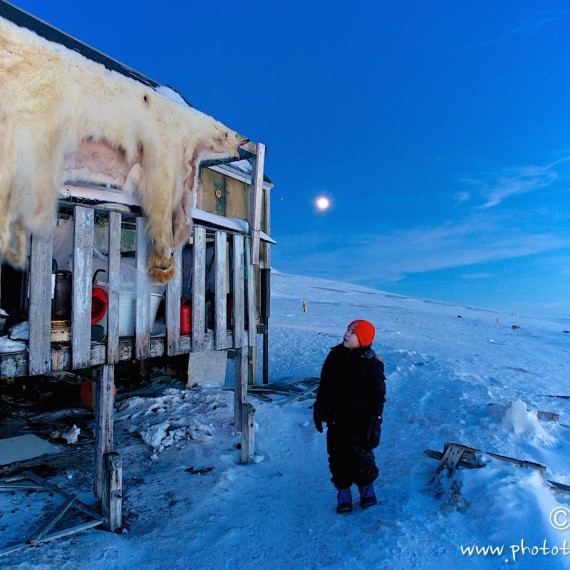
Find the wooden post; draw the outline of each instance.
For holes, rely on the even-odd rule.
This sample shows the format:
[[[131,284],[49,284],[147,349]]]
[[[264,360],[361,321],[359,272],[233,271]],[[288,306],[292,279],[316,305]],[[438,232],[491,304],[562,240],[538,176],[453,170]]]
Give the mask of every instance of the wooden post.
[[[199,226],[194,226],[193,255],[192,290],[192,326],[191,337],[192,341],[191,348],[192,352],[201,352],[205,350],[206,338],[205,331],[206,323],[205,319],[206,267],[206,231],[205,227]]]
[[[72,369],[88,368],[91,364],[91,301],[93,245],[94,209],[77,206],[74,209],[74,239],[72,305],[71,328]]]
[[[248,347],[239,347],[235,351],[234,407],[234,422],[235,430],[241,432],[243,429],[244,418],[243,417],[243,404],[247,403],[248,364]]]
[[[261,297],[260,308],[260,319],[263,325],[263,364],[262,368],[263,384],[267,384],[269,381],[269,347],[268,328],[270,313],[270,268],[262,268],[260,271],[260,293]],[[267,243],[267,249],[269,246]]]
[[[247,464],[253,462],[255,448],[254,444],[255,428],[255,409],[253,405],[249,403],[244,403],[242,406],[242,425],[243,423],[241,442],[241,464]]]
[[[233,234],[233,298],[234,302],[233,307],[233,322],[234,348],[237,349],[247,344],[244,332],[244,236],[237,234]]]
[[[244,254],[246,267],[245,276],[246,281],[245,285],[246,287],[245,291],[247,299],[247,316],[248,325],[247,336],[244,340],[244,344],[249,346],[248,375],[248,384],[257,385],[257,308],[255,287],[254,268],[251,262],[251,256],[249,248],[246,247]]]
[[[29,375],[44,374],[51,370],[51,346],[50,342],[51,332],[51,295],[52,277],[51,273],[52,237],[32,237],[31,258],[29,275],[30,291],[29,314]]]
[[[141,291],[137,291],[137,283],[134,284],[136,297],[135,304],[135,327],[136,349],[136,359],[144,360],[150,357],[150,301],[151,297],[150,292],[141,295]],[[141,217],[137,217],[136,222],[136,269],[146,275],[147,273],[148,249],[148,239],[145,227],[145,219]]]
[[[182,252],[181,248],[176,248],[174,252],[174,260],[176,267],[176,272],[172,280],[168,283],[166,291],[166,325],[167,335],[166,352],[168,356],[174,356],[180,354],[180,315],[182,288]]]
[[[103,485],[102,496],[102,510],[106,520],[105,527],[109,531],[113,532],[119,529],[122,525],[122,462],[120,456],[117,452],[109,452],[104,455]]]
[[[228,348],[227,321],[228,268],[227,267],[227,233],[223,231],[216,231],[215,238],[215,348],[219,350]]]
[[[266,325],[263,334],[263,363],[262,380],[263,384],[269,384],[269,337],[267,327]]]
[[[109,213],[109,239],[108,262],[108,282],[111,286],[108,290],[107,323],[107,363],[111,364],[119,361],[119,291],[117,285],[120,275],[121,245],[121,213],[113,211]]]
[[[254,160],[252,171],[251,201],[250,216],[251,235],[252,239],[251,244],[251,261],[253,265],[259,265],[260,241],[261,213],[262,207],[263,182],[264,174],[265,148],[264,144],[260,143],[256,145],[257,151]]]
[[[113,415],[114,393],[114,366],[106,364],[95,368],[94,394],[95,430],[95,462],[94,491],[95,497],[102,498],[105,464],[104,455],[112,450],[113,446]]]

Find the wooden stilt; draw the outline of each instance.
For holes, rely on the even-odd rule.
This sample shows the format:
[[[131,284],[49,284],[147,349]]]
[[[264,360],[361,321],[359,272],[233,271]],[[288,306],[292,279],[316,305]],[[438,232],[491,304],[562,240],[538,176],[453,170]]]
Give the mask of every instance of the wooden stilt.
[[[114,393],[114,365],[103,365],[95,368],[95,391],[94,407],[95,417],[95,463],[94,486],[94,493],[97,498],[102,498],[104,471],[105,467],[104,462],[104,455],[112,450],[113,444],[113,415]]]
[[[122,525],[122,462],[120,456],[117,452],[109,452],[104,455],[104,461],[102,501],[102,510],[106,520],[105,525],[106,530],[113,532],[119,529]]]
[[[244,403],[242,406],[242,426],[241,449],[241,464],[247,464],[253,462],[255,446],[254,444],[255,426],[255,409],[253,405],[249,403]]]
[[[244,420],[243,415],[243,406],[247,401],[248,367],[248,347],[241,347],[236,349],[235,354],[235,377],[234,400],[234,423],[236,431],[242,432],[243,428],[243,424]]]

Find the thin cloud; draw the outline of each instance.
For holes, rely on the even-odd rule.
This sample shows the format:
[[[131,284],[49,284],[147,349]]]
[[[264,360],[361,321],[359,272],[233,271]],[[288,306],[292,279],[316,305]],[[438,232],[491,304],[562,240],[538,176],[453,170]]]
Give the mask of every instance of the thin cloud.
[[[532,166],[523,168],[509,176],[505,176],[498,180],[496,185],[489,188],[487,200],[481,207],[485,209],[493,207],[499,204],[508,198],[515,196],[532,192],[548,187],[559,178],[558,174],[551,166],[542,167]]]
[[[471,192],[465,191],[455,196],[457,204],[465,202],[465,198],[476,192],[481,196],[484,202],[477,207],[484,210],[492,208],[511,198],[549,188],[558,183],[570,180],[570,172],[568,168],[570,156],[565,156],[545,165],[530,165],[500,170],[498,174],[488,174],[480,178],[472,177],[462,177],[461,182],[472,187]]]
[[[541,11],[526,18],[520,21],[511,28],[506,30],[499,35],[484,42],[481,46],[485,47],[506,41],[512,38],[521,37],[527,37],[535,34],[539,32],[544,28],[560,20],[567,12]]]
[[[536,230],[530,231],[515,224],[507,226],[504,219],[488,215],[474,216],[465,221],[457,223],[451,222],[436,227],[399,230],[377,234],[352,234],[333,238],[316,235],[297,236],[295,242],[286,237],[282,243],[287,243],[287,256],[280,255],[279,269],[304,274],[334,279],[343,279],[356,283],[395,283],[409,275],[441,270],[473,266],[479,264],[542,254],[570,247],[570,237],[553,232]]]

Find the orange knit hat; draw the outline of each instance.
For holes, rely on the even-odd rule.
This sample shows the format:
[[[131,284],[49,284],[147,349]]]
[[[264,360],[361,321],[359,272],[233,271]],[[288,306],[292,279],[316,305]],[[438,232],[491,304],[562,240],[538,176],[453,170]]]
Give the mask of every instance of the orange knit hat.
[[[353,320],[348,326],[349,329],[352,329],[357,336],[362,347],[366,347],[371,345],[374,339],[375,333],[375,329],[373,325],[369,322],[365,320]]]

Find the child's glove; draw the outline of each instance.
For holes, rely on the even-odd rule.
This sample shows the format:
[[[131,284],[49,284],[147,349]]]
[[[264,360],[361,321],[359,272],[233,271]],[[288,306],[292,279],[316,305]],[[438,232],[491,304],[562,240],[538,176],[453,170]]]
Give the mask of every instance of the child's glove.
[[[366,447],[371,450],[377,448],[380,442],[381,431],[382,417],[380,416],[375,416],[371,418],[368,430],[366,434]]]
[[[316,401],[313,407],[313,419],[315,427],[319,433],[323,433],[323,422],[322,405]]]

